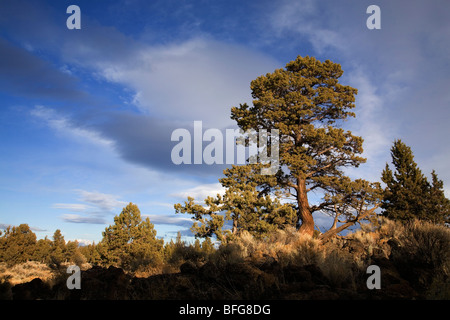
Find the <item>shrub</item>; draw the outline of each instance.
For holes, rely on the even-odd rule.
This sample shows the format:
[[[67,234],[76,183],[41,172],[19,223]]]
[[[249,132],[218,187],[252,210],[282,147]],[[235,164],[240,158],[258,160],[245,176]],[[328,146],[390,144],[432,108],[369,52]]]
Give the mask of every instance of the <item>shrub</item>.
[[[392,253],[393,260],[401,263],[433,269],[437,272],[441,272],[445,275],[449,275],[450,267],[450,232],[449,228],[440,225],[436,225],[429,222],[415,220],[407,224],[404,228],[403,233],[398,238],[399,244]]]

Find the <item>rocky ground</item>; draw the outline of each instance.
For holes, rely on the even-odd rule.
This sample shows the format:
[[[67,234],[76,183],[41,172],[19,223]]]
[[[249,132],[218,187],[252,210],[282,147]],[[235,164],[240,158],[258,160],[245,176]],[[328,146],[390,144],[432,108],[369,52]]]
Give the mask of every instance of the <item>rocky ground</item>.
[[[275,261],[270,259],[258,265],[243,262],[220,267],[208,262],[199,267],[191,262],[187,262],[182,265],[179,273],[155,275],[147,278],[138,278],[125,273],[122,269],[113,267],[106,268],[100,267],[94,267],[81,273],[81,290],[73,289],[69,290],[66,285],[66,280],[62,277],[54,283],[45,282],[38,278],[26,283],[18,284],[3,291],[3,297],[16,300],[25,299],[91,300],[96,299],[104,300],[175,299],[200,300],[241,299],[269,299],[309,300],[324,299],[426,299],[425,290],[421,290],[420,281],[411,281],[406,279],[388,259],[382,258],[373,261],[382,269],[381,280],[382,288],[369,290],[366,285],[367,276],[360,275],[358,283],[345,283],[337,286],[330,281],[316,265],[297,266],[293,265],[282,267]]]
[[[238,249],[232,246],[218,250],[206,260],[187,259],[176,268],[177,272],[157,274],[146,277],[138,277],[119,268],[95,266],[81,272],[81,289],[68,290],[66,282],[69,275],[63,269],[56,277],[49,279],[36,278],[28,282],[14,285],[7,281],[0,279],[0,299],[21,300],[25,299],[62,300],[277,300],[315,300],[319,299],[336,300],[392,300],[396,299],[411,300],[433,299],[444,300],[450,299],[450,282],[448,270],[450,258],[448,229],[442,229],[442,233],[434,227],[428,232],[401,233],[406,236],[381,237],[373,233],[336,240],[332,243],[322,244],[316,241],[301,242],[283,256],[279,251],[287,246],[272,246],[278,250],[261,250],[253,241]],[[369,265],[377,265],[381,271],[381,289],[368,289],[367,280],[370,275],[366,272]],[[399,232],[397,227],[391,232]]]

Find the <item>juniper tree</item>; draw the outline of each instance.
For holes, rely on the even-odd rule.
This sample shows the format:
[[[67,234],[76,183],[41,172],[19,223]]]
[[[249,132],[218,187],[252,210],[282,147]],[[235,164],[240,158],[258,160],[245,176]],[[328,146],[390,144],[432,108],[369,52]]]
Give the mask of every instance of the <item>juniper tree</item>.
[[[239,235],[241,231],[246,230],[256,237],[260,237],[271,231],[280,228],[285,225],[295,225],[295,212],[290,204],[283,204],[276,198],[264,193],[258,186],[263,180],[267,182],[267,178],[259,174],[261,167],[260,163],[240,166],[234,166],[224,170],[225,177],[218,180],[225,189],[225,193],[204,199],[204,206],[191,197],[182,204],[175,204],[176,213],[191,213],[194,223],[191,229],[196,237],[203,237],[208,238],[214,236],[221,242],[226,242]]]
[[[0,261],[6,262],[9,267],[16,264],[25,262],[28,260],[32,260],[36,247],[36,236],[27,224],[21,224],[18,226],[8,226],[0,239]]]
[[[58,267],[66,258],[66,249],[67,251],[66,243],[64,237],[61,232],[60,229],[56,229],[53,235],[53,240],[51,244],[50,257],[50,264],[55,267]]]
[[[434,169],[431,174],[432,176],[432,183],[430,187],[430,197],[428,207],[427,209],[429,213],[429,219],[436,223],[445,223],[450,224],[450,199],[446,198],[444,191],[443,181],[438,178],[437,174]]]
[[[382,173],[382,180],[386,185],[382,201],[383,215],[391,219],[403,221],[407,221],[415,219],[429,220],[438,223],[448,222],[450,211],[450,201],[445,197],[443,189],[443,182],[439,180],[435,171],[432,172],[432,183],[430,184],[414,160],[414,156],[410,147],[405,144],[400,140],[395,140],[391,150],[392,163],[394,167],[394,172],[390,169],[388,163]]]
[[[36,248],[34,254],[33,260],[39,261],[47,264],[51,262],[50,260],[50,256],[52,248],[52,242],[46,235],[43,239],[39,239],[36,244]]]
[[[117,265],[129,270],[134,271],[140,266],[156,263],[161,259],[161,253],[163,245],[163,240],[157,239],[155,227],[150,221],[148,217],[143,221],[138,206],[130,202],[122,211],[119,215],[114,217],[114,224],[107,227],[102,234],[103,236],[99,250],[107,264]]]
[[[245,103],[231,109],[231,116],[242,130],[267,130],[278,129],[281,137],[279,141],[279,169],[276,175],[276,187],[282,189],[286,196],[293,198],[298,219],[299,231],[312,236],[314,229],[313,212],[322,210],[330,205],[328,200],[311,206],[307,194],[312,191],[333,192],[344,188],[347,181],[343,172],[344,167],[357,167],[366,160],[361,157],[363,139],[339,127],[345,119],[356,116],[351,110],[355,107],[355,97],[357,89],[338,83],[343,73],[341,66],[328,60],[321,62],[313,57],[300,57],[288,63],[284,69],[278,69],[273,72],[259,77],[251,82],[251,92],[253,99],[253,107]],[[274,185],[263,183],[267,189],[273,189]],[[268,146],[272,143],[269,138]]]

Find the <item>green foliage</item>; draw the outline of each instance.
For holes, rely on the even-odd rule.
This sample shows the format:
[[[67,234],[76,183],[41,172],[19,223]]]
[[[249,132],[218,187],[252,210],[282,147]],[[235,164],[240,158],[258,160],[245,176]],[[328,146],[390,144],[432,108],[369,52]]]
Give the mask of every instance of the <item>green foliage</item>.
[[[144,220],[142,220],[139,208],[135,204],[129,203],[122,211],[119,215],[114,218],[114,224],[107,227],[103,233],[102,246],[99,252],[106,264],[111,265],[119,266],[127,270],[134,271],[143,266],[159,263],[162,257],[163,240],[156,239],[156,231],[153,226],[148,217]]]
[[[57,268],[59,267],[61,263],[65,261],[66,245],[64,238],[59,229],[57,229],[54,233],[53,237],[53,241],[51,245],[50,257],[50,261],[51,265]]]
[[[56,230],[53,236],[53,241],[47,238],[36,240],[36,236],[32,231],[27,224],[22,224],[16,227],[8,227],[0,238],[0,261],[5,262],[10,266],[16,265],[28,261],[37,261],[48,265],[57,268],[64,262],[73,262],[80,265],[85,262],[85,258],[80,251],[77,241],[69,241],[67,245],[60,230]]]
[[[39,239],[36,244],[36,248],[35,253],[33,260],[38,261],[42,263],[48,264],[50,261],[50,257],[52,245],[52,241],[46,237],[43,239]]]
[[[432,173],[432,183],[430,184],[415,162],[411,148],[406,145],[400,140],[396,140],[391,150],[392,162],[395,169],[394,172],[390,169],[388,163],[382,173],[382,181],[386,184],[382,206],[384,216],[394,220],[409,221],[416,219],[428,220],[437,223],[449,222],[450,214],[450,200],[445,197],[443,189],[443,182],[439,180],[434,170]]]
[[[194,224],[191,229],[194,233],[196,237],[210,237],[215,236],[221,242],[227,242],[244,230],[261,237],[268,232],[281,228],[286,225],[293,225],[296,221],[296,214],[291,204],[282,204],[277,198],[273,198],[269,195],[265,195],[263,190],[258,190],[258,184],[256,180],[261,176],[255,172],[259,172],[261,165],[234,166],[231,168],[224,170],[225,177],[219,180],[226,190],[223,196],[218,194],[215,198],[209,197],[204,200],[205,206],[197,203],[190,196],[184,205],[179,204],[175,204],[176,213],[187,213],[193,216]],[[227,226],[228,221],[232,227]]]
[[[432,182],[429,188],[429,200],[427,205],[428,219],[436,223],[445,223],[450,224],[450,199],[446,198],[444,192],[443,181],[438,179],[437,173],[433,170],[431,174],[432,176]]]
[[[361,180],[353,181],[344,175],[343,167],[357,167],[366,160],[361,157],[363,139],[339,127],[341,122],[356,115],[352,112],[357,90],[349,86],[345,86],[337,82],[343,73],[340,65],[329,61],[321,62],[312,57],[299,57],[286,65],[285,69],[279,69],[258,78],[251,82],[253,106],[242,104],[231,109],[231,117],[243,131],[279,130],[280,138],[268,137],[268,148],[262,152],[269,154],[270,146],[276,143],[279,147],[279,168],[275,175],[260,175],[260,169],[266,164],[235,166],[224,171],[225,177],[219,180],[226,189],[225,195],[205,199],[204,207],[190,198],[183,205],[175,204],[176,213],[188,213],[192,215],[195,222],[192,229],[198,237],[209,237],[214,235],[222,242],[229,240],[244,230],[260,236],[279,228],[290,225],[296,225],[302,233],[312,236],[314,231],[314,222],[312,213],[316,211],[325,211],[347,226],[373,215],[379,198],[379,185]],[[309,205],[308,193],[312,191],[322,191],[325,195],[320,204]],[[232,224],[230,229],[223,230],[229,220]],[[289,203],[281,203],[280,198],[289,199]]]
[[[285,69],[278,69],[251,82],[253,107],[243,104],[232,108],[231,112],[239,127],[244,130],[278,129],[280,133],[279,146],[280,169],[276,176],[276,188],[282,188],[287,196],[293,199],[297,206],[298,219],[302,221],[301,232],[312,235],[314,227],[312,213],[321,209],[321,205],[309,206],[307,194],[313,190],[337,191],[336,187],[344,188],[343,183],[336,183],[344,177],[342,167],[357,167],[366,160],[358,155],[363,152],[362,145],[363,139],[339,127],[339,123],[356,115],[350,110],[355,107],[354,103],[357,90],[349,86],[344,86],[337,81],[343,74],[341,66],[328,60],[321,62],[312,57],[299,57],[287,64]]]
[[[178,233],[177,238],[175,242],[171,241],[165,244],[164,249],[165,262],[176,269],[180,268],[180,265],[187,261],[190,261],[196,264],[204,262],[208,259],[209,255],[215,251],[214,246],[210,238],[205,238],[201,243],[199,239],[195,240],[194,244],[188,244],[180,239],[182,234]]]
[[[100,251],[102,251],[100,247],[101,247],[101,243],[100,243],[96,245],[95,242],[92,244],[87,245],[79,248],[80,253],[85,257],[87,263],[89,263],[92,265],[101,265],[101,258]]]
[[[36,235],[32,231],[27,224],[22,224],[18,226],[7,227],[4,234],[1,238],[0,245],[0,260],[6,262],[8,265],[12,265],[28,261],[33,259],[35,251],[36,245]]]

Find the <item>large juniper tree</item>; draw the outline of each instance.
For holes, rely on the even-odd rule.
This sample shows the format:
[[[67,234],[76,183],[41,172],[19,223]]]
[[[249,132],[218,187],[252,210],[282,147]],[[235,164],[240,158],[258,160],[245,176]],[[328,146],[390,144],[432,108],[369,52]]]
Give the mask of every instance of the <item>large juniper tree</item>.
[[[330,206],[331,202],[325,199],[320,203],[311,206],[308,199],[308,193],[314,190],[330,193],[345,189],[346,180],[342,168],[349,167],[357,167],[366,160],[361,157],[363,139],[339,127],[345,119],[356,116],[351,110],[355,107],[355,97],[357,89],[338,83],[343,73],[341,66],[328,60],[321,62],[313,57],[300,57],[288,63],[284,69],[278,69],[251,82],[251,91],[253,99],[253,107],[246,104],[231,108],[232,117],[242,130],[267,130],[278,129],[281,137],[279,141],[279,156],[280,168],[276,175],[276,186],[295,200],[300,232],[312,235],[314,230],[314,222],[312,213]]]
[[[271,161],[270,175],[263,175],[260,167],[267,167],[268,163],[256,165],[249,157],[247,165],[233,167],[224,171],[225,177],[219,180],[226,189],[225,195],[205,199],[205,207],[190,198],[182,205],[176,203],[175,208],[178,213],[188,213],[193,215],[194,224],[193,230],[197,236],[210,236],[214,234],[221,240],[244,229],[257,234],[261,234],[288,224],[296,225],[303,234],[313,235],[314,229],[313,211],[321,211],[334,217],[333,228],[320,236],[325,239],[362,220],[372,217],[380,201],[381,188],[378,183],[372,183],[359,179],[355,181],[344,175],[343,168],[358,166],[366,160],[361,157],[363,139],[340,127],[343,121],[356,115],[350,110],[355,107],[354,103],[357,90],[337,82],[343,73],[340,65],[329,61],[321,62],[312,57],[299,57],[284,67],[250,82],[254,106],[244,104],[232,108],[231,116],[244,132],[260,132],[278,130],[279,135],[268,136],[266,145],[257,144],[273,161],[271,151],[279,149],[279,156],[275,166]],[[309,203],[308,194],[312,191],[320,191],[323,195],[322,201],[313,205]],[[223,231],[226,220],[232,220],[231,229]],[[280,198],[291,200],[287,203],[280,202]]]

